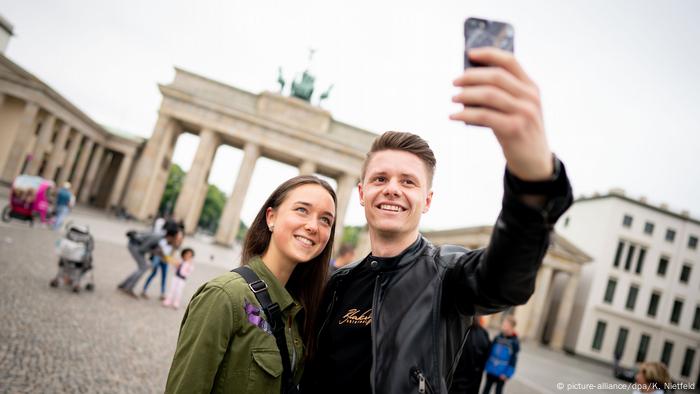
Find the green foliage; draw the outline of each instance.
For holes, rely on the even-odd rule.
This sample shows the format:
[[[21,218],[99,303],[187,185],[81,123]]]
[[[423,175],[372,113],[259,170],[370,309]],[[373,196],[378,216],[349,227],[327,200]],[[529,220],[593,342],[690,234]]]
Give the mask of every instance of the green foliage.
[[[346,243],[350,244],[354,247],[356,247],[358,242],[359,235],[363,228],[362,226],[345,226],[343,233],[342,242],[340,242],[344,244]]]
[[[171,164],[170,170],[163,195],[159,207],[158,212],[163,214],[170,213],[173,211],[177,197],[181,189],[186,174],[178,164]]]
[[[205,229],[211,233],[215,233],[218,226],[219,220],[226,202],[227,200],[226,195],[216,186],[209,184],[202,211],[198,224],[199,227]]]

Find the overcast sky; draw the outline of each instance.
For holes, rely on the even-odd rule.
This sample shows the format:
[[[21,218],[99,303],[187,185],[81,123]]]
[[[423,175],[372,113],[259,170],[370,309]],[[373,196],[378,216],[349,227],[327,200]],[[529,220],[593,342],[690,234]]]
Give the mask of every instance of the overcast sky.
[[[319,91],[334,83],[330,99],[322,105],[338,120],[374,131],[399,130],[416,132],[429,141],[438,158],[432,210],[423,217],[423,228],[440,229],[493,223],[500,206],[504,160],[491,131],[448,121],[448,115],[458,109],[450,100],[455,91],[450,82],[460,74],[463,60],[463,20],[473,15],[512,23],[516,30],[516,55],[542,91],[545,120],[550,145],[566,164],[576,195],[604,192],[614,187],[624,188],[631,197],[646,196],[654,205],[665,201],[674,210],[689,209],[694,217],[700,217],[700,127],[694,117],[700,116],[700,1],[465,1],[415,2],[405,1],[196,1],[0,1],[0,13],[16,27],[6,55],[50,85],[98,122],[146,137],[152,132],[161,98],[156,83],[170,83],[176,66],[256,93],[276,89],[277,67],[282,66],[288,79],[306,67],[308,47],[318,49],[311,65]],[[249,223],[270,191],[298,170],[262,158],[258,163],[241,218]],[[209,180],[230,194],[241,157],[240,150],[220,148]],[[198,138],[184,136],[178,141],[174,161],[189,169]],[[356,194],[350,203],[347,221],[351,224],[365,224]]]

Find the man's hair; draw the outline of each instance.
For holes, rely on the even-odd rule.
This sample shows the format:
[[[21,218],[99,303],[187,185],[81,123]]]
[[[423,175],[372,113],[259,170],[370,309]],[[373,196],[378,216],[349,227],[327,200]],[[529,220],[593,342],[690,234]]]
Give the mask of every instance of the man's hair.
[[[418,135],[406,132],[388,131],[375,139],[367,155],[362,167],[362,181],[364,179],[368,164],[373,157],[374,153],[387,150],[394,150],[403,151],[414,154],[424,163],[428,177],[428,187],[431,187],[436,164],[436,160],[433,152],[427,142]]]
[[[514,316],[511,314],[504,316],[504,320],[509,322],[511,326],[511,327],[515,328],[516,324],[516,320]]]

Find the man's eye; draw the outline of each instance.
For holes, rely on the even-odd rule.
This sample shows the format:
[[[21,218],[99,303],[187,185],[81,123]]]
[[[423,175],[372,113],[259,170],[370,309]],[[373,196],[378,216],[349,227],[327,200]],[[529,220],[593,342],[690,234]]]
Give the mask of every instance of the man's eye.
[[[412,185],[416,183],[414,181],[409,179],[405,179],[404,182],[404,183]]]
[[[379,182],[383,182],[387,179],[386,178],[382,176],[379,176],[375,178],[375,181]]]

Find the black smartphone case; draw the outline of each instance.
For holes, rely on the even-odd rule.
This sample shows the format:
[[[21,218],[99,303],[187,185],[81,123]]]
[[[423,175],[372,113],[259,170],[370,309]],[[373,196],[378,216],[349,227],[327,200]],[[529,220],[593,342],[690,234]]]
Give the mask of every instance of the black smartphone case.
[[[510,24],[506,23],[476,18],[468,18],[464,24],[465,47],[464,56],[464,68],[479,66],[470,62],[467,55],[468,51],[472,48],[492,46],[511,52],[514,52],[514,29]]]

